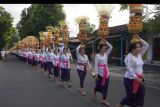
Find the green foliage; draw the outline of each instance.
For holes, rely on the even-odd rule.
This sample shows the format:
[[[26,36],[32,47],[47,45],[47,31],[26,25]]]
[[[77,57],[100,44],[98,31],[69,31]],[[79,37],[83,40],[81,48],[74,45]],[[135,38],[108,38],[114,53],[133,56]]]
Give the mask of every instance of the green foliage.
[[[143,32],[158,33],[160,32],[160,26],[159,28],[160,24],[160,19],[159,21],[160,17],[160,4],[154,4],[153,7],[153,9],[151,9],[147,6],[144,7],[143,18],[142,16],[143,20]],[[128,5],[126,4],[120,4],[121,8],[120,6],[120,11],[127,10],[128,9]],[[150,17],[151,16],[153,17]]]
[[[118,11],[122,11],[127,10],[129,9],[128,4],[120,4],[120,10]]]
[[[87,30],[88,36],[94,36],[91,34],[93,34],[95,27],[95,25],[93,24],[88,24]]]
[[[9,34],[10,30],[12,27],[13,18],[12,18],[10,13],[7,12],[4,8],[0,6],[0,50],[6,46],[8,42],[11,35]]]
[[[29,8],[25,8],[22,12],[21,17],[21,19],[17,25],[17,29],[18,28],[21,39],[29,35],[33,35],[37,37],[38,39],[39,37],[39,32],[42,31],[46,31],[45,27],[49,25],[54,26],[60,25],[57,23],[61,20],[65,20],[65,15],[63,11],[63,5],[59,4],[32,4]]]
[[[12,27],[9,32],[10,38],[9,36],[8,41],[6,47],[8,49],[9,49],[14,46],[14,44],[18,42],[19,40],[20,42],[20,39],[18,31],[15,27]]]
[[[144,12],[145,16],[144,14],[143,26],[145,26],[143,28],[144,32],[157,33],[159,33],[160,31],[160,26],[159,28],[160,24],[160,19],[159,21],[160,17],[160,4],[154,4],[153,7],[153,9],[146,8],[146,11]]]
[[[160,24],[160,19],[159,21],[160,17],[160,14],[156,14],[158,15],[154,15],[154,17],[149,19],[146,23],[145,21],[143,25],[144,25],[144,30],[148,32],[155,33],[159,33],[160,31],[160,26],[159,28]]]

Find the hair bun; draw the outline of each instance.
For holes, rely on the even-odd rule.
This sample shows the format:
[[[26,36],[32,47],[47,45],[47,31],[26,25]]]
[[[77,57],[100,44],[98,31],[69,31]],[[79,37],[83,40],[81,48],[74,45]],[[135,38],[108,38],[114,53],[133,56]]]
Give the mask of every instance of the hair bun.
[[[64,45],[66,46],[63,47],[68,49],[68,46]]]
[[[101,42],[100,40],[99,45],[107,45],[106,41],[107,42],[105,39],[101,39]]]
[[[80,48],[85,48],[85,45],[83,44],[81,44]]]

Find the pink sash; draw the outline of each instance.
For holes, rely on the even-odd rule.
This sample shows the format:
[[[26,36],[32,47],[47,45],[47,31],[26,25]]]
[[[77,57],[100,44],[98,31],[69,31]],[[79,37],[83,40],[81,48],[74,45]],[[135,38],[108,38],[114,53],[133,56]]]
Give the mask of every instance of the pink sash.
[[[34,56],[34,60],[37,60],[37,56],[35,54]]]
[[[42,56],[39,57],[40,59],[41,62],[43,58]]]
[[[36,55],[34,53],[33,58],[33,60],[36,60]]]
[[[60,60],[55,59],[53,60],[58,62],[58,68],[60,64]]]
[[[24,54],[25,59],[27,55],[24,53]]]
[[[102,86],[106,84],[104,83],[107,81],[105,81],[108,77],[108,69],[106,64],[100,64],[97,66],[102,67],[103,67],[103,79],[101,84]]]
[[[25,55],[26,59],[28,57],[26,53]]]
[[[134,80],[133,85],[133,91],[132,91],[135,95],[137,93],[140,85],[136,80]],[[138,74],[136,74],[138,78],[144,79],[143,78],[143,76]]]
[[[78,65],[80,65],[84,66],[84,71],[88,71],[86,70],[87,64],[88,63],[79,63],[78,61]]]
[[[42,62],[45,62],[46,58],[47,57],[43,57],[42,60]]]
[[[50,58],[49,56],[48,61],[51,62],[52,60],[51,56]]]
[[[33,56],[29,55],[29,59],[32,59],[32,57]]]
[[[69,61],[60,61],[62,62],[67,65],[66,66],[68,69],[68,65]]]

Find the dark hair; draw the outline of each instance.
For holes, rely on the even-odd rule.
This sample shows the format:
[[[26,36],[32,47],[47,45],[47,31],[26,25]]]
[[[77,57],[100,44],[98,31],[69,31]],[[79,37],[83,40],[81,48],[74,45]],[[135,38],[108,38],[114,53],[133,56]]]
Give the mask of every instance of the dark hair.
[[[59,53],[59,49],[55,49],[54,52],[54,54],[57,50]]]
[[[51,48],[49,46],[48,51],[51,51]]]
[[[98,47],[98,54],[100,51],[103,47],[103,46],[107,46],[107,44],[100,44]]]
[[[79,53],[83,48],[85,51],[85,48],[83,47],[82,46],[79,50]]]
[[[131,52],[135,49],[136,49],[137,44],[139,44],[141,46],[143,45],[140,43],[130,43],[129,46],[128,51]]]
[[[68,50],[68,47],[66,46],[64,46],[63,50],[63,52],[65,48],[66,49]]]

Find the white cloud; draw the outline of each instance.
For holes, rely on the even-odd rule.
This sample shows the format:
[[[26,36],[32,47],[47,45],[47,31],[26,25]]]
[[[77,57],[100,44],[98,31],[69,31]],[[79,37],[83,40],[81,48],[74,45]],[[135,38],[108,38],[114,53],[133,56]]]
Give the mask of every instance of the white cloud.
[[[11,13],[11,14],[14,19],[13,26],[14,26],[19,22],[20,18],[21,11],[25,8],[27,8],[32,4],[0,4],[0,6],[4,7],[7,12]]]
[[[95,24],[96,26],[96,28],[98,28],[99,22],[98,14],[96,10],[92,4],[64,4],[64,10],[66,14],[67,15],[66,20],[70,22],[69,25],[71,32],[72,32],[71,35],[72,36],[76,37],[78,32],[78,25],[75,25],[75,18],[79,17],[80,16],[88,16],[90,18],[90,22],[91,24]],[[129,19],[129,12],[127,11],[119,12],[120,6],[117,4],[115,4],[116,8],[113,11],[111,15],[112,17],[109,22],[109,26],[111,27],[114,26],[128,23]]]
[[[66,19],[69,23],[70,33],[71,31],[70,36],[72,37],[76,37],[78,32],[78,25],[76,25],[75,20],[77,17],[82,16],[88,16],[90,19],[90,23],[96,25],[96,28],[98,28],[99,23],[98,14],[93,5],[91,4],[64,4],[64,9],[63,9],[65,12],[67,17],[66,18]],[[31,4],[0,4],[0,6],[3,6],[7,12],[11,13],[11,14],[14,19],[13,25],[15,26],[19,21],[20,20],[20,16],[21,12],[24,8],[28,8]],[[128,23],[129,15],[128,11],[119,12],[120,5],[116,4],[116,7],[112,13],[112,18],[110,20],[109,25],[110,27],[113,26],[124,24]]]
[[[97,15],[98,15],[92,5],[84,4],[64,4],[64,10],[66,14],[67,18],[66,16],[66,20],[69,22],[69,26],[72,33],[71,32],[71,36],[72,36],[76,37],[78,32],[78,25],[76,25],[75,20],[77,17],[82,16],[86,16],[90,18],[90,22],[96,25],[98,25],[97,20]]]

